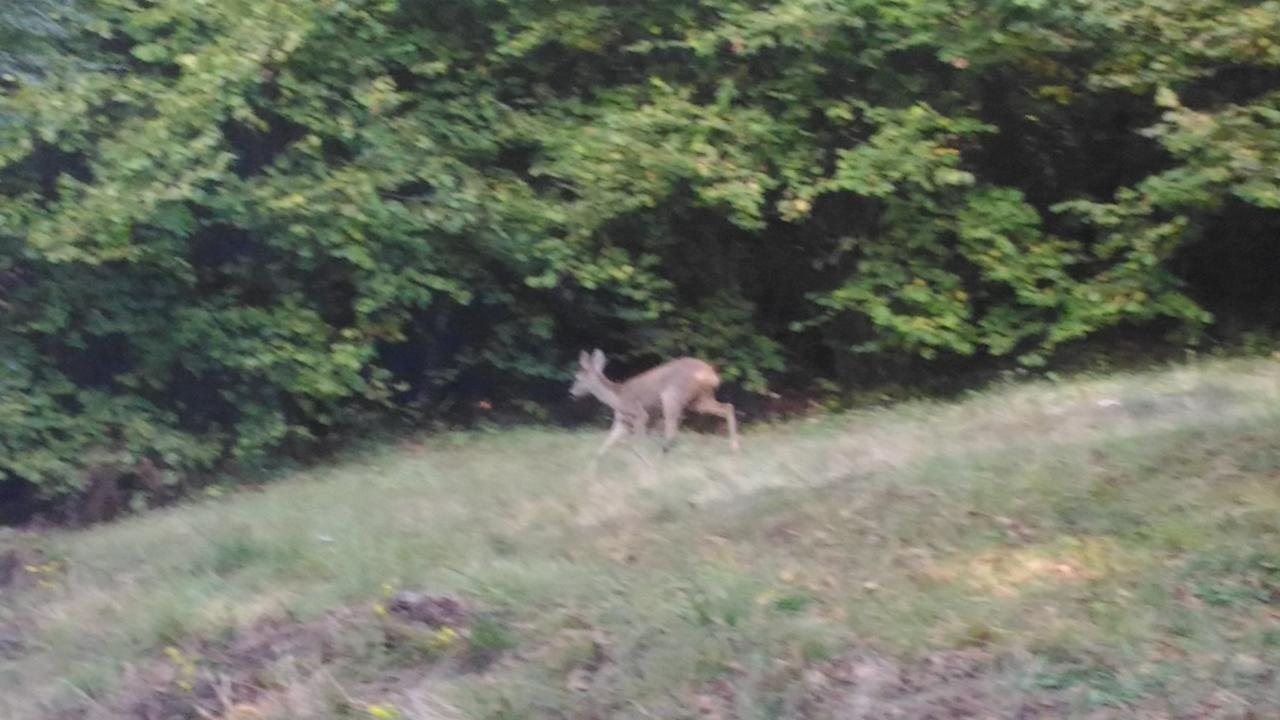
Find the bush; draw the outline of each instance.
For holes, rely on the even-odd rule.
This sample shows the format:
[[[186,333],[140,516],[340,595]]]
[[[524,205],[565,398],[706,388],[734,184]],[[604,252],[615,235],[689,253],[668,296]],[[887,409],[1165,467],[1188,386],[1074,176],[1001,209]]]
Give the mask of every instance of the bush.
[[[81,495],[93,453],[127,469],[144,458],[180,478],[307,447],[369,413],[418,406],[434,412],[459,395],[540,396],[584,345],[599,345],[641,365],[677,351],[704,354],[747,390],[761,392],[782,373],[848,381],[849,359],[1047,363],[1057,348],[1112,328],[1153,327],[1192,335],[1212,320],[1205,307],[1257,306],[1226,277],[1203,275],[1223,235],[1279,230],[1280,94],[1280,19],[1270,3],[1091,0],[1068,7],[1038,0],[894,4],[874,0],[554,5],[516,0],[235,0],[217,3],[42,0],[0,23],[0,163],[0,472],[53,498]],[[1185,278],[1200,278],[1211,293],[1188,293]],[[1257,273],[1257,261],[1222,266]]]

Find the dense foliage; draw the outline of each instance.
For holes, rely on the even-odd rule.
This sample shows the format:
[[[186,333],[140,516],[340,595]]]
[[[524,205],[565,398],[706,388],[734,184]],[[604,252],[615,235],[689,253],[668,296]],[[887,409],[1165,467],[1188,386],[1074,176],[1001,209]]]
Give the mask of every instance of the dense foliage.
[[[531,397],[561,377],[580,345],[599,345],[639,362],[688,351],[717,360],[730,380],[756,392],[781,373],[855,381],[851,368],[910,357],[939,364],[962,358],[1041,365],[1062,345],[1114,328],[1153,327],[1190,334],[1214,320],[1206,310],[1252,308],[1277,296],[1250,294],[1280,221],[1280,3],[1227,0],[724,0],[643,2],[479,0],[39,0],[0,19],[0,472],[53,498],[83,491],[88,466],[149,462],[176,479],[307,443],[379,406],[437,408],[470,388],[508,398]]]

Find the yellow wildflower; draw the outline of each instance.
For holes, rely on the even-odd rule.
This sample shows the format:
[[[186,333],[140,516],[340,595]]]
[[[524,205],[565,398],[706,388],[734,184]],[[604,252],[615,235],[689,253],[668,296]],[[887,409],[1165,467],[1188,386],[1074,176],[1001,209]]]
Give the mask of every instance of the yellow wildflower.
[[[443,627],[436,631],[429,642],[429,646],[432,651],[438,652],[446,650],[454,645],[457,641],[459,637],[457,632],[451,628],[447,627]]]
[[[368,713],[373,717],[382,720],[392,720],[401,716],[394,706],[388,703],[381,704],[370,704],[367,708]]]

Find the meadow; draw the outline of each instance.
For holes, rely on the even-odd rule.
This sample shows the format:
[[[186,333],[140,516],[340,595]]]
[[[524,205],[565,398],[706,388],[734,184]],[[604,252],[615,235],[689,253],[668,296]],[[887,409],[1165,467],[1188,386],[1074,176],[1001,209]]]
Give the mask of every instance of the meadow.
[[[510,429],[401,437],[346,454],[335,464],[296,472],[266,484],[78,530],[4,532],[0,597],[0,717],[18,720],[218,718],[241,720],[348,718],[1251,718],[1280,717],[1280,365],[1264,359],[1198,363],[1139,373],[1001,385],[950,402],[917,402],[770,424],[745,422],[742,452],[733,454],[724,435],[684,432],[672,453],[662,456],[656,436],[637,446],[650,463],[623,449],[590,462],[607,426],[581,431]]]

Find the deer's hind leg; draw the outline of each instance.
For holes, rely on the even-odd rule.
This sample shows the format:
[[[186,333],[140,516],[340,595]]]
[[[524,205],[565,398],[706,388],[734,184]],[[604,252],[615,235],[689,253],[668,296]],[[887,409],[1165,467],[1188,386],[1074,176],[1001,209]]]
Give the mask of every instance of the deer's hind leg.
[[[726,420],[732,449],[736,451],[740,449],[740,445],[737,432],[735,412],[734,407],[730,404],[717,401],[712,393],[708,393],[699,397],[693,404],[691,408],[700,413],[719,416]]]
[[[668,391],[662,395],[662,406],[664,425],[664,438],[662,447],[664,454],[670,451],[674,443],[684,409],[685,400],[676,393]]]

